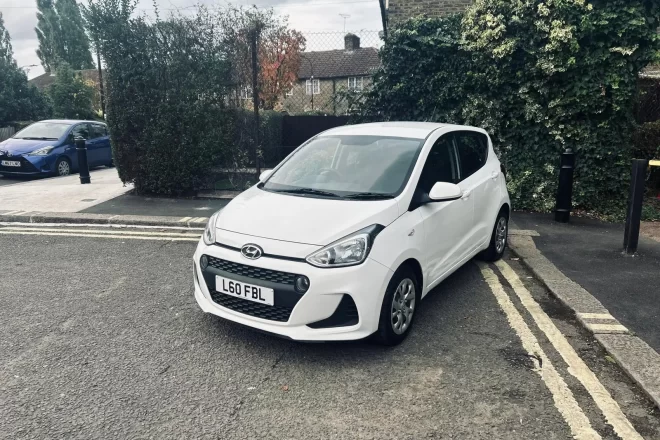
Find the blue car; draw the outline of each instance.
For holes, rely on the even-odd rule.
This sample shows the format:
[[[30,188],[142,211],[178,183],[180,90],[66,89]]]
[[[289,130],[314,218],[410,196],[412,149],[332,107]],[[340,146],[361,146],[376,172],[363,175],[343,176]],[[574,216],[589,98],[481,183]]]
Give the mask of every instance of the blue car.
[[[45,120],[33,124],[20,131],[10,138],[0,143],[0,175],[50,175],[65,176],[77,171],[79,167],[74,139],[81,135],[86,141],[88,161],[89,167],[113,165],[111,149],[107,126],[103,123],[94,121],[60,120]]]

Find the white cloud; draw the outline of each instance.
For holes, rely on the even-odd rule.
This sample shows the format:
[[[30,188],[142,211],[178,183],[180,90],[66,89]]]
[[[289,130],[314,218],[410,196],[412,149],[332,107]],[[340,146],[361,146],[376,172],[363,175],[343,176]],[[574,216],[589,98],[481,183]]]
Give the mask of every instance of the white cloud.
[[[340,14],[350,15],[345,21],[346,29],[363,37],[363,46],[374,46],[379,44],[376,34],[382,27],[378,0],[317,0],[313,1],[297,0],[268,0],[248,1],[242,0],[233,3],[241,5],[250,5],[255,4],[260,7],[274,7],[279,14],[288,15],[291,27],[302,31],[307,37],[309,50],[323,50],[342,47],[343,43],[341,35],[344,29],[344,19]],[[32,78],[43,73],[36,51],[38,43],[34,29],[37,23],[36,16],[36,0],[0,0],[0,10],[3,14],[6,26],[11,35],[16,59],[20,66],[38,65],[38,67],[29,67],[28,76]],[[178,9],[184,14],[198,4],[216,5],[225,3],[214,0],[156,0],[162,17]],[[152,0],[140,0],[138,7],[141,13],[154,16]],[[363,30],[374,31],[368,33]]]

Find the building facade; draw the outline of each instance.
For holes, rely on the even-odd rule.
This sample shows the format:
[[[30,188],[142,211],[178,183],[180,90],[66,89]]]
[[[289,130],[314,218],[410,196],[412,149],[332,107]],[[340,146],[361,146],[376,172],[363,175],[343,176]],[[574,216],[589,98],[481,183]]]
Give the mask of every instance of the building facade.
[[[462,12],[473,3],[473,0],[385,0],[385,11],[388,27],[395,26],[397,23],[417,15],[440,16],[458,13]]]
[[[380,65],[377,49],[372,47],[361,47],[360,38],[353,34],[347,34],[344,39],[344,48],[335,50],[308,52],[301,53],[302,59],[297,81],[291,91],[284,96],[282,102],[283,110],[291,114],[314,112],[337,115],[345,114],[347,109],[346,93],[364,91],[371,83],[371,76]]]

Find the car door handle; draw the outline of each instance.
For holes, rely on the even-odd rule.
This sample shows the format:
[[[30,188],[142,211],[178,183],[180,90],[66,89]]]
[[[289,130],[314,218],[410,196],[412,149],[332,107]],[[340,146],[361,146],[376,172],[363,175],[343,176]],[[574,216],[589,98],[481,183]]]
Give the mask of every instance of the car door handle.
[[[496,180],[499,175],[499,172],[497,171],[493,171],[491,174],[491,178],[494,180]]]
[[[462,196],[461,199],[466,200],[468,200],[471,195],[471,191],[469,189],[468,191],[464,191]]]

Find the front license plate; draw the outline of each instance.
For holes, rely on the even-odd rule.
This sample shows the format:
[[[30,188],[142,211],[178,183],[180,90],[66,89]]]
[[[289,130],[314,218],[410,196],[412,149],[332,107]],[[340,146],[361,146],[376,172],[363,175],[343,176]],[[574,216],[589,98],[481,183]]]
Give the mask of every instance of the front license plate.
[[[0,162],[3,166],[14,167],[20,167],[21,165],[20,161],[10,161],[4,160]]]
[[[272,306],[274,305],[274,290],[269,288],[258,286],[232,280],[216,275],[216,291],[232,296]]]

